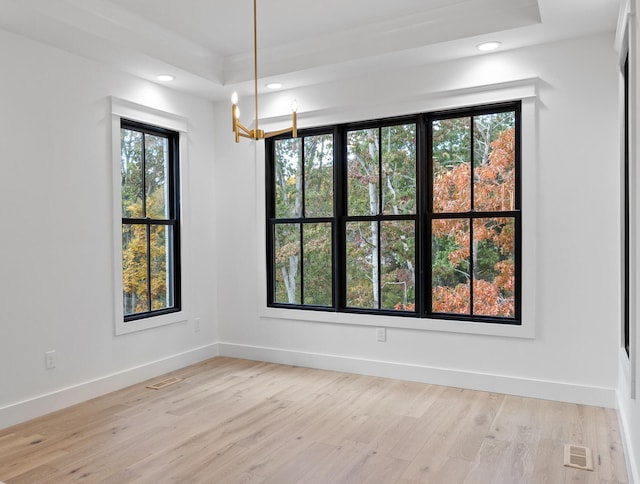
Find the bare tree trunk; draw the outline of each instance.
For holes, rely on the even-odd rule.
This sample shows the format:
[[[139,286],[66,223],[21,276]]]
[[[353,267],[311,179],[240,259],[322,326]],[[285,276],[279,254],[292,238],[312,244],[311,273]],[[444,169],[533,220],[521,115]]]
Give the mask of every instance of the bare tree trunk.
[[[287,292],[287,298],[289,303],[297,303],[296,298],[296,279],[298,267],[298,256],[289,256],[289,270],[283,265],[281,269],[285,285]]]
[[[378,308],[380,299],[379,277],[379,273],[380,269],[378,264],[379,258],[378,235],[379,227],[378,222],[374,221],[370,222],[371,228],[371,246],[372,268],[372,275],[371,273],[373,292],[373,308]]]
[[[391,177],[387,177],[386,180],[386,184],[387,188],[391,194],[393,203],[392,208],[394,215],[398,215],[399,211],[397,203],[397,193],[391,182]]]
[[[378,234],[379,230],[379,226],[378,222],[373,221],[370,223],[371,229],[371,245],[372,269],[373,305],[374,308],[379,308],[380,295],[379,278],[379,249],[378,242],[379,238]],[[369,173],[370,179],[368,186],[370,211],[371,215],[377,215],[380,210],[377,188],[377,184],[370,180],[373,174]],[[378,159],[378,144],[372,139],[369,143],[369,155],[372,160]]]

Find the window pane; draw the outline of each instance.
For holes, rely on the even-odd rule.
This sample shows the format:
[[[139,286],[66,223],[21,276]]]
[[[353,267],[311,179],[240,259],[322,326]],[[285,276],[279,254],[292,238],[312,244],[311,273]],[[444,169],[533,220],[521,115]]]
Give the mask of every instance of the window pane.
[[[328,217],[333,216],[333,135],[322,135],[320,136],[306,137],[304,141],[305,153],[305,217]]]
[[[470,253],[469,246],[470,238],[469,221],[465,219],[446,219],[432,221],[432,311],[439,313],[470,314]]]
[[[170,226],[158,225],[151,225],[151,232],[150,256],[151,268],[151,310],[157,310],[164,309],[173,306],[173,297],[174,289],[172,285],[173,262],[170,255],[172,252],[169,245],[172,238],[173,228]]]
[[[139,218],[143,217],[142,204],[143,193],[142,158],[143,142],[142,144],[142,133],[126,129],[121,129],[121,180],[122,218]]]
[[[482,115],[474,117],[474,210],[494,211],[515,209],[515,113],[511,112]]]
[[[147,230],[146,225],[134,224],[123,224],[122,245],[123,292],[124,314],[129,315],[148,311],[147,270],[148,257],[147,256]]]
[[[381,129],[382,156],[383,214],[414,214],[416,209],[416,124],[385,127]]]
[[[378,215],[379,211],[379,130],[375,128],[347,132],[348,192],[348,214],[353,216],[362,215]]]
[[[275,236],[275,290],[274,301],[282,303],[301,304],[300,267],[300,224],[278,224],[274,226]]]
[[[302,164],[301,160],[302,152],[302,140],[299,138],[275,140],[275,206],[277,218],[296,218],[302,216]]]
[[[145,134],[146,189],[146,216],[155,219],[168,219],[170,215],[169,210],[169,200],[168,185],[166,181],[169,169],[168,139],[165,137],[156,136]]]
[[[378,278],[379,270],[378,265],[378,222],[348,222],[346,226],[347,286],[347,306],[358,308],[368,308],[379,309]]]
[[[474,291],[473,314],[478,315],[515,317],[515,295],[515,222],[513,218],[484,218],[474,220],[473,224],[474,234],[473,246],[474,250],[473,258],[474,262]]]
[[[438,120],[432,123],[433,141],[432,155],[433,163],[433,211],[437,213],[468,212],[471,208],[471,156],[470,117]]]
[[[304,258],[303,264],[304,272],[304,305],[332,306],[332,255],[331,246],[332,236],[330,223],[321,223],[317,224],[303,224]]]
[[[381,309],[389,309],[415,311],[415,221],[391,221],[382,223],[381,241],[382,251],[381,255],[382,273],[381,286],[382,300]]]

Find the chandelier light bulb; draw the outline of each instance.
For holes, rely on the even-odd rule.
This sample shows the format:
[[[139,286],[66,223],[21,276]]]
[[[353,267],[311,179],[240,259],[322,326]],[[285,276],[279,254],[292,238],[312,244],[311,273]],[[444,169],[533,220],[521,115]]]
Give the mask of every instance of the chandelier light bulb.
[[[238,103],[238,95],[236,91],[234,91],[231,96],[231,101],[234,105]]]
[[[298,105],[296,100],[294,100],[291,105],[291,111],[294,113],[296,113],[298,109]]]

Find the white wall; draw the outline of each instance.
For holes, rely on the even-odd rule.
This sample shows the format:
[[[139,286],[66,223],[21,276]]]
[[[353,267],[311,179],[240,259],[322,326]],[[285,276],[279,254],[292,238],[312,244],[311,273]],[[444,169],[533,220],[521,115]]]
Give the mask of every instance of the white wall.
[[[441,383],[614,407],[619,337],[619,201],[617,83],[617,63],[611,34],[504,52],[398,72],[394,71],[328,85],[320,85],[277,96],[284,112],[289,104],[283,98],[298,98],[300,128],[324,118],[351,121],[412,112],[434,102],[432,93],[445,92],[444,98],[461,89],[481,85],[538,78],[537,127],[537,157],[527,162],[537,164],[537,179],[525,182],[528,190],[534,187],[535,207],[522,216],[537,216],[536,251],[535,259],[537,296],[524,304],[535,304],[535,339],[530,339],[389,328],[387,343],[376,342],[374,327],[259,317],[259,309],[265,299],[258,283],[264,275],[262,238],[263,216],[261,164],[263,143],[234,145],[231,132],[223,129],[216,138],[216,189],[219,233],[218,248],[220,319],[220,350],[223,354]],[[216,126],[228,126],[229,105],[216,104]],[[276,117],[277,101],[264,99],[265,117]],[[244,122],[251,118],[251,112],[243,113]]]
[[[217,334],[215,194],[213,188],[213,104],[112,70],[86,60],[0,30],[0,62],[3,66],[0,84],[0,143],[1,149],[0,202],[0,428],[215,354]],[[191,177],[184,181],[183,197],[187,197],[190,209],[185,221],[189,241],[183,254],[189,275],[191,321],[121,336],[114,336],[112,172],[110,95],[188,118],[188,167]],[[45,371],[44,352],[56,350],[57,368]],[[201,317],[202,331],[195,333],[193,319]]]
[[[638,380],[640,376],[640,360],[638,353],[640,349],[640,319],[638,291],[640,279],[639,249],[640,233],[640,198],[638,194],[640,187],[640,92],[639,88],[640,72],[640,20],[637,15],[639,4],[638,0],[621,1],[623,5],[619,26],[620,49],[623,54],[628,46],[629,58],[629,89],[631,106],[630,113],[630,187],[631,191],[630,202],[630,258],[631,264],[635,264],[630,273],[631,302],[630,307],[630,359],[624,350],[620,350],[619,364],[620,363],[617,399],[618,400],[619,416],[622,425],[631,475],[636,483],[640,483],[640,385]]]

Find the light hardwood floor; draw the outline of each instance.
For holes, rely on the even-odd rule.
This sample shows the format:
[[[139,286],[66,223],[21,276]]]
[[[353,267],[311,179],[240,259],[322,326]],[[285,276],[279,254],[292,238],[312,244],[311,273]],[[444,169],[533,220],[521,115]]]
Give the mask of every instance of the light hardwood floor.
[[[182,377],[184,381],[157,391],[139,384],[11,428],[0,431],[0,480],[9,484],[86,482],[115,483],[372,483],[501,484],[628,483],[615,410],[401,381],[219,357],[166,375]],[[563,467],[563,443],[583,444],[593,449],[595,470],[591,472]]]

